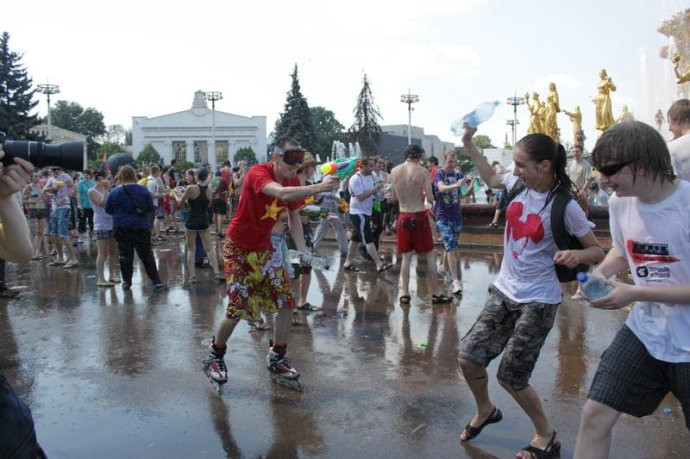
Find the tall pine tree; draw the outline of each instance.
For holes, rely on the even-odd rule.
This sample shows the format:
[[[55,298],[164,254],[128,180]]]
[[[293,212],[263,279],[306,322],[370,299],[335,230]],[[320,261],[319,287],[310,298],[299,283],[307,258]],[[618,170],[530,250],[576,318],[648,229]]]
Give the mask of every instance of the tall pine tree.
[[[5,131],[8,139],[27,139],[36,138],[28,131],[40,122],[37,114],[30,114],[39,102],[33,100],[35,91],[32,87],[32,81],[28,76],[27,71],[20,63],[22,55],[9,50],[9,34],[5,31],[0,38],[0,130]]]
[[[309,150],[313,149],[316,145],[310,110],[306,98],[302,95],[299,82],[297,65],[295,64],[294,70],[292,74],[292,84],[291,89],[287,94],[287,99],[284,107],[284,111],[276,122],[274,132],[274,140],[287,136],[295,138],[305,148]]]
[[[355,121],[353,125],[350,129],[350,137],[353,142],[358,142],[362,150],[363,154],[367,156],[376,155],[378,150],[378,145],[382,131],[377,119],[382,118],[377,107],[374,102],[369,82],[365,73],[363,80],[363,86],[358,97],[356,106],[354,112]]]

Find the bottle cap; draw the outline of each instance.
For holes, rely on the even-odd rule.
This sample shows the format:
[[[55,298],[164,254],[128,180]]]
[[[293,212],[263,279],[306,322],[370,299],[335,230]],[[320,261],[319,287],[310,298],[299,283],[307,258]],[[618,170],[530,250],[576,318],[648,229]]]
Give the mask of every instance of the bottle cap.
[[[586,282],[588,278],[587,274],[584,272],[578,272],[576,276],[578,281],[582,282]]]

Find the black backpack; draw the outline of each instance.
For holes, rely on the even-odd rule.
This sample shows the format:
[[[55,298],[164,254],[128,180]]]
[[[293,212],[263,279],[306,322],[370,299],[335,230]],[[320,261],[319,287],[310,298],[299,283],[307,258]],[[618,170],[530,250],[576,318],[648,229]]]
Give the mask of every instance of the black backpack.
[[[551,211],[551,224],[552,234],[557,247],[561,250],[581,250],[584,248],[579,239],[569,234],[566,229],[564,220],[566,207],[571,199],[576,199],[569,191],[559,186],[555,193],[553,205]],[[576,280],[577,272],[587,272],[590,266],[586,264],[581,264],[572,269],[562,265],[554,265],[556,270],[557,276],[560,282],[568,282]]]
[[[569,191],[559,186],[554,193],[554,201],[551,210],[550,224],[554,241],[559,250],[580,250],[584,248],[579,239],[569,234],[566,229],[564,220],[566,207],[571,199],[576,199]],[[581,264],[572,269],[562,265],[554,265],[559,282],[568,282],[576,280],[577,272],[587,272],[590,266],[586,264]],[[525,189],[523,181],[519,179],[511,190],[507,193],[507,202],[509,203],[520,193]]]

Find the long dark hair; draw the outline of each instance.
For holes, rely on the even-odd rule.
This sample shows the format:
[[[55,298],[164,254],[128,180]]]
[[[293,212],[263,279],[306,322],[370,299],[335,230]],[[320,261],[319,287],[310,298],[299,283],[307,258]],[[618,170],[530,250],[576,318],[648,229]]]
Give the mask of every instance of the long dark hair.
[[[534,161],[538,163],[544,160],[550,161],[556,182],[556,188],[562,188],[567,191],[575,193],[577,189],[568,176],[566,172],[566,152],[564,148],[561,144],[554,141],[550,136],[538,132],[533,134],[529,134],[518,141],[515,146],[530,157]]]

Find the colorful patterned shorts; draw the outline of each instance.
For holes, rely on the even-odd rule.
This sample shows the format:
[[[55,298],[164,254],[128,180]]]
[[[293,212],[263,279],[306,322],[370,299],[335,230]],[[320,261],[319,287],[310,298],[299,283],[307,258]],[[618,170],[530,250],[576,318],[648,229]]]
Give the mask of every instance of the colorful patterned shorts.
[[[259,319],[259,313],[272,314],[282,309],[291,309],[296,306],[291,292],[290,284],[285,271],[280,253],[270,249],[258,252],[249,251],[239,246],[228,237],[225,241],[223,249],[224,270],[228,297],[227,316],[233,318],[237,318],[254,321]]]

